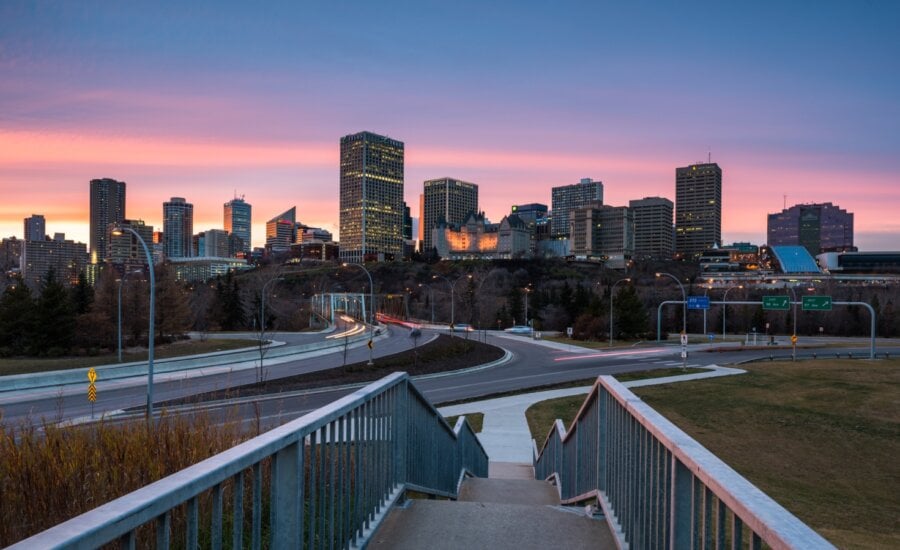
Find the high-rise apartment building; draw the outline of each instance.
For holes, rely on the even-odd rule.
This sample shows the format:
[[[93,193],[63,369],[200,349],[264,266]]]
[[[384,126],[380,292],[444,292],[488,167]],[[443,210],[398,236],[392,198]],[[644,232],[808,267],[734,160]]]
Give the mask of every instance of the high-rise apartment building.
[[[640,258],[669,259],[674,255],[674,232],[673,219],[674,205],[670,200],[660,197],[647,197],[637,200],[631,200],[629,204],[634,220],[634,250],[635,256]]]
[[[183,258],[192,256],[193,220],[193,205],[181,197],[172,197],[169,202],[163,203],[163,252],[166,258]]]
[[[266,221],[266,247],[272,250],[285,250],[295,243],[297,235],[296,206]]]
[[[199,233],[196,237],[197,244],[195,257],[206,257],[225,258],[229,257],[229,235],[227,231],[219,229],[210,229]]]
[[[45,240],[46,236],[46,221],[44,215],[34,214],[33,215],[24,219],[24,241]]]
[[[106,247],[108,235],[108,225],[121,223],[125,218],[126,183],[109,178],[90,180],[90,247],[91,263],[105,262],[107,252]]]
[[[38,288],[52,268],[56,279],[66,285],[73,285],[77,283],[79,275],[86,271],[89,258],[86,244],[64,239],[65,235],[57,232],[52,240],[44,240],[23,241],[21,248],[20,267],[22,275],[27,284],[33,288]]]
[[[612,267],[620,268],[625,266],[625,261],[632,259],[634,248],[634,225],[632,213],[628,207],[616,207],[594,203],[595,204],[575,208],[570,213],[570,222],[569,237],[571,254],[589,259],[600,259],[607,262]]]
[[[241,239],[243,243],[242,248],[243,252],[249,253],[251,246],[251,236],[252,210],[251,205],[245,202],[242,197],[236,197],[230,201],[224,204],[224,228],[228,233]]]
[[[675,247],[678,254],[691,258],[697,257],[705,250],[722,245],[721,229],[722,215],[722,169],[715,163],[705,163],[676,168],[675,235]]]
[[[447,177],[424,181],[423,207],[420,216],[420,224],[424,224],[424,241],[422,247],[423,252],[429,253],[434,246],[432,231],[439,221],[443,221],[451,225],[460,226],[465,223],[470,214],[478,213],[478,188],[476,184]]]
[[[129,231],[122,231],[117,235],[113,233],[114,226],[109,226],[107,236],[107,252],[105,261],[114,265],[121,265],[127,268],[136,267],[142,268],[147,263],[145,251],[135,235]],[[143,220],[133,220],[127,219],[120,222],[119,227],[132,229],[141,237],[152,255],[153,226],[145,224]]]
[[[405,148],[403,142],[369,132],[362,132],[342,137],[340,143],[340,256],[343,261],[360,262],[370,259],[400,258],[403,250],[402,228],[403,221],[404,155]]]
[[[828,203],[795,205],[778,213],[768,215],[767,231],[769,246],[788,245],[804,246],[813,256],[823,252],[838,252],[854,250],[853,235],[854,215],[829,202]]]
[[[551,193],[552,216],[551,221],[551,236],[555,238],[563,238],[569,236],[570,220],[570,212],[577,208],[588,206],[594,204],[603,204],[603,185],[601,181],[595,181],[590,178],[582,178],[578,184],[553,187]]]

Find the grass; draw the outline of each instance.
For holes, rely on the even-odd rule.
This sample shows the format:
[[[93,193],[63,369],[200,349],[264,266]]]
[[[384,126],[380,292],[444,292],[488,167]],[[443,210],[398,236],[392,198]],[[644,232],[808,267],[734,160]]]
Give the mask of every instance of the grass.
[[[635,393],[794,514],[841,548],[900,548],[900,500],[896,499],[900,480],[900,398],[900,360],[863,361],[859,360],[819,360],[800,362],[757,363],[741,366],[750,372],[745,375],[638,388]],[[546,410],[535,420],[540,443],[544,440],[554,417],[572,418],[583,400],[550,400],[528,410],[529,417]]]
[[[55,358],[8,358],[0,359],[0,376],[82,368],[118,363],[116,352],[102,355],[90,356],[78,356]],[[155,347],[154,357],[158,359],[230,350],[251,347],[255,347],[256,343],[252,340],[220,339],[210,339],[205,341],[195,340],[187,340]],[[147,351],[131,352],[123,351],[123,362],[130,362],[147,360]]]
[[[46,423],[37,427],[32,425],[13,427],[0,424],[0,547],[4,547],[121,496],[233,446],[245,438],[236,422],[221,426],[203,415],[187,418],[163,415],[151,430],[143,420],[121,426],[102,422],[86,426],[60,427]]]
[[[484,414],[479,412],[474,413],[468,413],[464,415],[459,415],[446,417],[445,418],[448,423],[452,427],[454,427],[459,416],[465,416],[470,425],[475,433],[480,433],[483,428],[483,424]]]

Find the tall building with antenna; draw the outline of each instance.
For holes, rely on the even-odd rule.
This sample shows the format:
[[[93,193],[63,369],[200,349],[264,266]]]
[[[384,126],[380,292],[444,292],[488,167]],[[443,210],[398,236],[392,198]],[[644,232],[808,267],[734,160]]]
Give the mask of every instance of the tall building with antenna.
[[[722,169],[715,163],[702,163],[676,168],[675,235],[675,252],[689,259],[698,256],[705,250],[722,245]]]
[[[105,261],[107,254],[108,228],[110,224],[122,223],[125,218],[126,183],[109,178],[102,178],[90,180],[90,246],[91,264]]]
[[[252,208],[250,204],[244,201],[244,194],[239,197],[235,194],[234,198],[224,204],[223,212],[224,216],[224,228],[229,234],[241,239],[243,252],[249,253],[251,248],[251,238]]]

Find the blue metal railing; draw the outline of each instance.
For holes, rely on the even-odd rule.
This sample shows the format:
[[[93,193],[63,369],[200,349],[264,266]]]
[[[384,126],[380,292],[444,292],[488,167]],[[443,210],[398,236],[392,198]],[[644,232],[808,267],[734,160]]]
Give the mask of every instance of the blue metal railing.
[[[611,377],[600,376],[568,430],[557,419],[534,463],[536,478],[555,480],[564,504],[595,501],[602,507],[613,531],[620,541],[634,548],[760,548],[763,542],[771,548],[834,548],[831,544]]]
[[[488,456],[464,417],[452,428],[403,373],[394,373],[318,410],[23,541],[11,548],[92,548],[118,541],[125,547],[156,545],[154,547],[222,548],[227,537],[232,548],[348,548],[364,545],[388,510],[407,489],[455,498],[463,475],[487,476]]]

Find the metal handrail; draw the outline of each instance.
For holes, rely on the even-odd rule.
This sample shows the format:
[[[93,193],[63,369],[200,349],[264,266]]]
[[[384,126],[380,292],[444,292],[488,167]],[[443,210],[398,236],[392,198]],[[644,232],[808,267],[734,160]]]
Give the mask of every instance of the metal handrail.
[[[535,478],[555,480],[564,504],[595,501],[602,507],[613,531],[620,541],[636,548],[708,548],[743,547],[747,538],[751,548],[759,548],[762,541],[772,548],[834,548],[831,544],[610,376],[599,376],[567,432],[559,419],[554,423],[541,450],[534,455]]]
[[[391,506],[409,489],[455,499],[462,475],[487,476],[488,457],[469,424],[461,418],[452,429],[404,373],[394,373],[330,404],[174,474],[20,542],[11,548],[93,548],[119,540],[126,548],[144,544],[137,540],[152,530],[157,549],[175,545],[196,549],[202,529],[204,543],[220,549],[229,524],[233,547],[268,545],[273,548],[347,548],[364,545]],[[186,532],[173,534],[173,517],[183,518]],[[267,531],[263,529],[263,516],[268,514]],[[231,495],[230,505],[224,505],[226,493]],[[268,498],[262,498],[265,485],[269,488]]]

